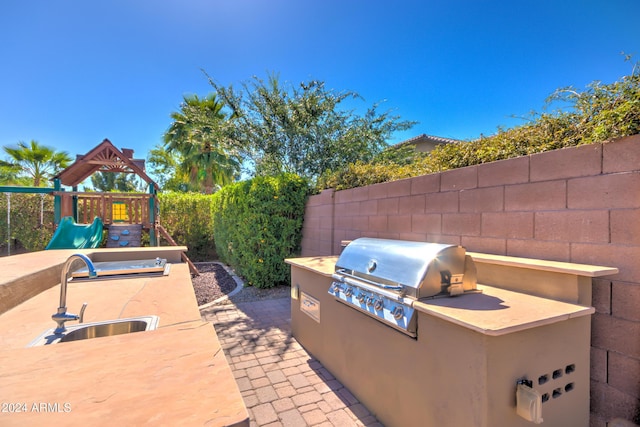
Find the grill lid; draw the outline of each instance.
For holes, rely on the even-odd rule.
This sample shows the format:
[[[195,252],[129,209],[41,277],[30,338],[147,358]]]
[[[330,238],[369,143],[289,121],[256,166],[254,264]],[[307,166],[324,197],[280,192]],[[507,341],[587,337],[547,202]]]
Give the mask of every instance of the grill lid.
[[[472,260],[466,254],[465,249],[459,246],[433,243],[367,238],[358,238],[345,247],[335,266],[336,273],[358,277],[377,284],[403,288],[400,291],[410,297],[417,298],[432,296],[447,290],[450,285],[455,284],[466,289],[475,289],[475,270]]]

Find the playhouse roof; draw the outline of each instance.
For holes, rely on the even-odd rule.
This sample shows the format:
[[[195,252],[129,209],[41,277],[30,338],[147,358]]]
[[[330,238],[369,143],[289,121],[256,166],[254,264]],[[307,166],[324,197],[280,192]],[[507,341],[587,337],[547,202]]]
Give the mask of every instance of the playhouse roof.
[[[145,173],[144,159],[133,159],[133,150],[127,149],[118,150],[108,139],[104,139],[101,143],[84,155],[77,155],[75,162],[55,176],[64,186],[76,186],[94,173],[99,172],[126,173],[135,173],[149,184],[153,184],[156,189],[158,188],[157,184]]]

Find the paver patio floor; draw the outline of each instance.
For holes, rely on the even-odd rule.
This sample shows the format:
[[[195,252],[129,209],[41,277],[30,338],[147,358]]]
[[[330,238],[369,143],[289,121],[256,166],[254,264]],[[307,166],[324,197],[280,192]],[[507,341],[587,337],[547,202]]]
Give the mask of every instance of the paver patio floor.
[[[290,320],[290,298],[282,298],[209,307],[201,311],[203,318],[213,323],[250,415],[251,426],[320,426],[324,427],[381,426],[374,416],[337,380],[315,359],[306,352],[291,335]]]

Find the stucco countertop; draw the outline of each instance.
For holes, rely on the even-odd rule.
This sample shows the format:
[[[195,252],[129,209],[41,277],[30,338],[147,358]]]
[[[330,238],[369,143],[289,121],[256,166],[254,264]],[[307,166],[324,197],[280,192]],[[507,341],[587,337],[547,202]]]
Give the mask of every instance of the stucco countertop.
[[[166,425],[249,426],[248,414],[213,327],[201,319],[186,263],[172,264],[169,276],[69,282],[67,296],[68,312],[77,313],[83,302],[88,302],[84,322],[91,322],[146,315],[156,315],[160,317],[158,330],[29,348],[25,347],[41,333],[55,325],[51,318],[59,303],[60,285],[51,287],[0,315],[0,426],[43,425],[53,423],[70,426],[129,425],[161,424]],[[25,276],[44,268],[33,254],[12,257],[10,262]],[[45,254],[39,259],[50,267],[64,261],[69,254],[60,252],[56,254]],[[90,256],[94,259],[107,260],[109,253],[93,249]],[[143,259],[137,251],[126,253],[134,259]]]
[[[338,256],[319,256],[315,257],[311,257],[291,258],[285,259],[285,262],[293,266],[298,267],[329,277],[334,273],[335,265],[338,259]]]
[[[482,292],[456,296],[422,300],[414,302],[414,308],[419,311],[451,322],[483,334],[493,336],[503,335],[595,313],[594,308],[549,299],[489,286],[477,285],[477,289]]]

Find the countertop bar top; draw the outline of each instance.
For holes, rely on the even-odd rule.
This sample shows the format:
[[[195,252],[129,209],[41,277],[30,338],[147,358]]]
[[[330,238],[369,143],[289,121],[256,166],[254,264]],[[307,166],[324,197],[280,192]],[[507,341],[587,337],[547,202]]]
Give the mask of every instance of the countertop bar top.
[[[422,300],[414,302],[414,308],[419,311],[451,322],[486,335],[496,336],[503,335],[578,317],[593,314],[594,308],[577,305],[488,286],[478,285],[478,289],[482,293],[473,293],[457,296]]]
[[[293,258],[285,259],[286,263],[291,265],[315,272],[327,277],[331,277],[334,272],[335,265],[338,259],[338,256],[319,256],[317,257],[311,257]]]
[[[33,339],[56,324],[50,319],[59,304],[60,286],[56,285],[0,315],[0,403],[7,406],[0,409],[0,426],[20,426],[58,424],[67,426],[134,425],[185,425],[236,426],[249,425],[248,414],[213,327],[201,320],[187,264],[172,264],[169,276],[68,282],[67,307],[69,312],[77,313],[83,302],[89,302],[85,314],[85,323],[146,315],[156,315],[160,318],[157,330],[36,347],[25,348]],[[23,275],[62,263],[70,254],[83,251],[45,251],[38,257],[32,254],[12,256],[9,260],[0,259],[0,283],[10,280],[2,267],[12,263]],[[109,253],[91,249],[91,258],[107,259]],[[140,260],[139,251],[129,249],[128,255]]]
[[[561,273],[579,276],[590,277],[597,277],[616,274],[619,272],[618,268],[572,263],[533,259],[517,257],[496,255],[471,252],[467,252],[474,260],[477,263],[493,264],[507,266],[539,270],[557,273]]]
[[[594,308],[554,300],[479,284],[477,289],[483,292],[451,297],[432,299],[425,299],[414,302],[414,308],[422,313],[440,318],[486,335],[497,336],[532,328],[594,313]],[[287,264],[314,272],[330,278],[338,257],[334,256],[287,259]]]
[[[512,267],[516,267],[582,276],[589,277],[599,277],[618,273],[618,268],[580,264],[523,258],[518,257],[504,256],[471,252],[466,253],[472,257],[476,263],[494,264]],[[334,266],[339,256],[319,256],[317,257],[289,258],[285,260],[286,263],[307,269],[311,269],[321,274],[329,276],[334,272]]]

